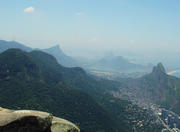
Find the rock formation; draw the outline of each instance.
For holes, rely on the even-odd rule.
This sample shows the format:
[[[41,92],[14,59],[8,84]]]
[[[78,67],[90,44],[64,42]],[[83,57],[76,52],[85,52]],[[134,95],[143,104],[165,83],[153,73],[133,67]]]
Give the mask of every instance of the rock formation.
[[[1,108],[0,109],[0,132],[80,132],[80,130],[77,126],[70,122],[66,120],[52,116],[53,115],[45,112],[44,112],[28,110],[19,110],[15,111],[7,109]]]

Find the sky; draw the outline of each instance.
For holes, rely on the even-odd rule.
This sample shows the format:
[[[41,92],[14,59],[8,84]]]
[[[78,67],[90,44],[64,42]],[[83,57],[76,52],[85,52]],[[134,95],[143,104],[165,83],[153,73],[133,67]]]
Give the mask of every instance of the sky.
[[[180,46],[179,36],[180,36],[180,0],[0,0],[0,39],[5,40],[14,40],[23,43],[28,46],[35,48],[47,48],[59,44],[64,49],[69,52],[75,50],[84,53],[89,50],[101,52],[102,51],[118,51],[141,52],[146,52],[153,53],[154,51],[161,52],[179,52]]]

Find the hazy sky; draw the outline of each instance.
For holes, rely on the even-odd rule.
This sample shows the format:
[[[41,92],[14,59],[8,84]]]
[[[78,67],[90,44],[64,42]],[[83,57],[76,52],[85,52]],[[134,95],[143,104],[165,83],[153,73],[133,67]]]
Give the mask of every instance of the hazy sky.
[[[0,0],[0,39],[11,40],[15,40],[24,43],[29,46],[36,48],[46,48],[59,43],[63,48],[72,50],[73,48],[80,49],[109,50],[113,49],[116,50],[120,49],[121,50],[139,51],[143,50],[148,51],[178,51],[180,48],[179,37],[180,39],[180,0]]]

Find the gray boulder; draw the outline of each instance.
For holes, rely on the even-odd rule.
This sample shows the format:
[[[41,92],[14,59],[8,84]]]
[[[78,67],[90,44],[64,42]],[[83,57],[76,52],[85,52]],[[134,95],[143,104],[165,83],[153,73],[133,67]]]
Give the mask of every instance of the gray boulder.
[[[0,132],[80,132],[80,130],[77,126],[70,122],[61,118],[59,118],[55,117],[48,113],[44,112],[28,110],[21,110],[15,111],[7,109],[1,108],[0,109]]]

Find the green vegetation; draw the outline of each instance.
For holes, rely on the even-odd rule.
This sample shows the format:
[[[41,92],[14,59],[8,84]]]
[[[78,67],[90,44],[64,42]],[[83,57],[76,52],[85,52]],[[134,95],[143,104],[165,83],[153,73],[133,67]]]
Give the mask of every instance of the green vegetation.
[[[134,129],[140,132],[143,130],[147,129],[155,131],[159,131],[159,126],[156,124],[150,126],[146,125],[154,121],[153,117],[145,111],[127,101],[123,101],[112,96],[108,93],[112,90],[117,90],[119,83],[113,81],[109,81],[101,79],[93,78],[89,76],[80,68],[66,68],[58,64],[58,63],[54,57],[50,55],[40,51],[35,51],[28,53],[22,51],[17,49],[11,49],[0,54],[0,106],[13,109],[33,109],[37,110],[46,111],[54,115],[68,120],[78,124],[83,131],[90,132],[94,131],[101,132],[118,132],[120,131],[125,132],[134,131]],[[142,121],[141,125],[144,126],[139,127],[139,122],[133,122],[136,121]]]
[[[160,105],[160,106],[175,112],[176,113],[180,115],[180,79],[166,74],[165,69],[161,63],[158,64],[158,65],[154,67],[152,73],[146,75],[138,79],[131,79],[123,82],[123,87],[127,86],[127,89],[131,89],[133,91],[133,95],[142,102],[146,103],[149,102]]]
[[[0,103],[2,107],[14,109],[32,109],[50,112],[57,116],[67,119],[75,123],[79,124],[81,128],[88,132],[96,130],[111,131],[115,131],[117,126],[114,122],[108,115],[104,109],[98,104],[87,94],[76,89],[72,89],[68,84],[66,84],[59,73],[55,74],[51,73],[51,71],[46,71],[47,69],[45,67],[41,69],[40,65],[44,63],[37,63],[36,65],[36,61],[27,53],[14,49],[12,49],[5,52],[0,55]],[[52,62],[48,64],[52,65],[54,63],[52,59],[56,60],[51,56],[44,54],[47,58],[49,57]],[[45,53],[40,52],[41,55]]]
[[[148,88],[146,89],[152,89],[152,94],[154,94],[154,96],[156,103],[161,105],[161,106],[171,110],[178,114],[180,114],[180,108],[179,110],[180,100],[180,79],[176,78],[177,77],[170,76],[166,74],[165,69],[161,63],[159,63],[155,68],[154,66],[153,72],[150,74],[143,77],[142,79],[145,79],[145,81],[152,85]]]

